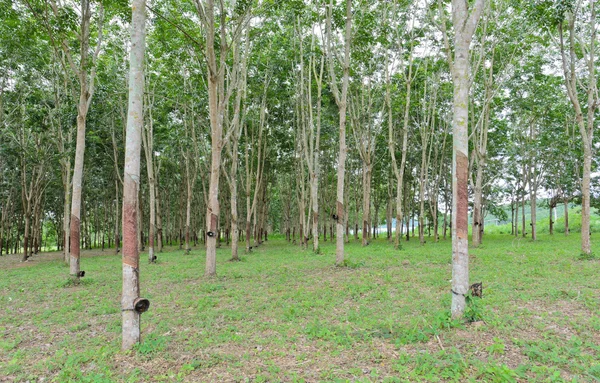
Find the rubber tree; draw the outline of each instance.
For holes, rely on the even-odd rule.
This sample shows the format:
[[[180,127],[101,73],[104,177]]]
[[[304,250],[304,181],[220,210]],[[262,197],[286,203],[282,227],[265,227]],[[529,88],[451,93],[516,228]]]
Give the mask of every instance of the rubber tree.
[[[241,60],[241,70],[235,74],[243,77],[240,80],[240,86],[236,95],[233,108],[233,115],[230,120],[225,120],[229,125],[228,129],[232,132],[231,138],[226,145],[227,152],[231,164],[228,172],[224,167],[223,172],[230,189],[230,213],[232,241],[231,246],[231,251],[232,255],[231,260],[235,261],[239,260],[238,250],[239,240],[239,231],[238,224],[239,220],[238,211],[238,181],[239,151],[239,143],[243,129],[244,117],[242,110],[246,87],[247,63],[251,49],[251,45],[248,38],[248,34],[249,30],[247,28],[246,32],[245,45],[240,44],[235,48],[234,59],[237,62]]]
[[[140,165],[142,134],[144,123],[143,97],[144,93],[144,71],[146,4],[146,0],[133,0],[132,11],[131,40],[129,84],[129,95],[127,119],[123,193],[123,246],[122,269],[123,276],[122,295],[122,350],[128,350],[140,341],[140,308],[136,304],[140,294],[139,279],[139,263],[137,205],[139,193]]]
[[[411,30],[411,39],[408,59],[401,61],[402,65],[399,71],[404,81],[405,91],[405,96],[402,135],[401,159],[399,166],[396,156],[396,148],[392,108],[392,98],[391,93],[392,83],[389,65],[386,65],[386,91],[385,100],[387,108],[388,126],[388,142],[389,150],[392,161],[392,167],[396,180],[396,227],[394,245],[396,249],[401,248],[401,242],[403,215],[403,205],[404,197],[403,193],[404,183],[404,177],[408,147],[409,111],[410,111],[412,84],[417,72],[413,70],[413,64],[415,43],[413,41],[414,27]]]
[[[23,1],[42,24],[49,36],[54,49],[62,51],[64,56],[61,60],[64,66],[69,67],[79,82],[77,112],[77,131],[75,145],[75,156],[72,180],[70,228],[70,274],[78,279],[80,264],[80,227],[83,172],[85,145],[85,138],[87,115],[94,95],[97,64],[97,59],[101,49],[102,43],[104,16],[104,10],[102,2],[98,4],[97,31],[97,39],[96,46],[90,58],[90,44],[92,13],[91,0],[81,0],[77,13],[80,17],[78,35],[80,53],[78,63],[71,50],[71,43],[65,34],[51,25],[51,18],[61,20],[66,11],[60,8],[66,5],[53,0],[49,0],[49,6],[40,10],[27,0]],[[72,90],[76,93],[76,86],[72,84]],[[64,216],[65,220],[70,218]]]
[[[466,296],[469,285],[468,223],[468,138],[469,90],[471,82],[470,69],[470,48],[471,42],[486,0],[476,0],[470,10],[468,0],[452,0],[452,23],[454,28],[453,49],[451,49],[446,27],[445,14],[440,0],[438,2],[442,19],[443,36],[454,87],[452,127],[453,133],[452,184],[453,197],[452,208],[452,295],[451,312],[453,318],[459,318],[463,316],[466,304]]]
[[[322,107],[322,93],[325,56],[320,55],[320,63],[317,65],[315,45],[316,35],[312,34],[310,49],[310,58],[307,69],[304,64],[304,43],[302,37],[304,33],[303,26],[298,17],[297,34],[300,43],[299,52],[299,94],[301,122],[300,120],[303,153],[303,157],[308,169],[308,180],[310,191],[310,203],[311,213],[308,218],[312,220],[313,252],[319,253],[319,200],[320,150]],[[316,102],[316,120],[313,111],[313,79],[317,87]]]
[[[373,112],[373,105],[375,97],[374,85],[370,75],[366,73],[363,77],[363,83],[359,85],[350,102],[351,129],[358,153],[361,160],[362,166],[363,207],[362,208],[362,246],[368,246],[370,237],[369,234],[370,230],[371,214],[371,202],[372,174],[375,157],[376,143],[376,139],[380,132],[380,124],[376,124]]]
[[[580,132],[583,150],[583,174],[581,182],[582,207],[581,216],[581,249],[583,254],[591,254],[590,227],[590,190],[592,158],[594,149],[593,139],[596,111],[599,105],[598,98],[596,67],[597,26],[596,21],[596,1],[580,1],[570,10],[565,13],[566,20],[561,20],[558,25],[560,50],[565,83],[568,96],[575,112],[575,120]],[[585,65],[585,71],[579,71],[576,66],[582,54]],[[585,120],[582,105],[586,103],[587,114]],[[565,31],[569,33],[565,40]],[[586,18],[585,12],[589,12]],[[580,100],[581,96],[585,100]]]
[[[149,222],[148,245],[148,259],[150,263],[155,262],[156,258],[154,254],[154,248],[156,229],[156,208],[157,204],[156,199],[156,191],[158,187],[156,184],[154,160],[154,152],[153,113],[155,98],[154,89],[152,89],[152,93],[146,96],[147,122],[142,136],[142,140],[146,162],[146,166],[148,179],[149,197]]]
[[[333,0],[330,0],[327,15],[327,39],[326,44],[331,88],[339,111],[339,148],[337,168],[336,219],[336,265],[342,265],[344,261],[344,224],[345,222],[344,193],[345,168],[347,153],[346,138],[347,100],[350,66],[350,56],[352,25],[352,0],[346,0],[346,13],[344,43],[344,54],[342,64],[342,88],[340,92],[335,71],[333,46],[332,27]]]
[[[75,148],[75,156],[72,183],[70,228],[71,241],[70,250],[70,274],[75,277],[79,277],[80,265],[80,231],[83,171],[85,147],[86,126],[87,116],[92,100],[95,89],[96,64],[102,43],[103,9],[102,4],[99,5],[98,28],[96,46],[90,61],[89,53],[91,18],[92,13],[90,4],[90,0],[81,0],[80,53],[79,65],[75,64],[70,50],[66,41],[62,41],[61,45],[72,69],[79,81],[79,100],[77,108],[77,130]],[[52,1],[54,13],[58,16],[58,8]]]
[[[204,55],[207,69],[206,73],[208,93],[208,102],[211,143],[211,154],[210,175],[206,216],[207,237],[206,242],[206,260],[205,275],[211,277],[216,275],[216,257],[218,221],[220,213],[219,196],[219,185],[221,165],[222,150],[232,131],[224,132],[224,114],[230,98],[234,90],[238,88],[240,81],[225,81],[243,77],[236,75],[242,65],[239,61],[233,66],[228,58],[233,47],[237,45],[245,28],[248,24],[252,3],[245,3],[239,7],[230,7],[223,2],[218,2],[217,7],[214,0],[195,0],[196,9],[205,32],[206,39]]]

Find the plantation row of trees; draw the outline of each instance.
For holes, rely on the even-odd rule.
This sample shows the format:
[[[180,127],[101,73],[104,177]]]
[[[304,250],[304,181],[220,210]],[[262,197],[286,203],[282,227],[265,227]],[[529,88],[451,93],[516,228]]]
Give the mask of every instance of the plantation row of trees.
[[[589,228],[595,121],[598,105],[596,51],[596,11],[594,1],[554,0],[516,1],[498,0],[406,1],[288,1],[136,0],[131,8],[123,1],[0,0],[0,168],[0,253],[22,252],[24,260],[38,252],[49,235],[62,252],[73,276],[80,275],[80,248],[123,248],[124,278],[137,286],[139,250],[148,248],[150,261],[167,245],[178,245],[186,254],[199,243],[206,244],[206,276],[216,275],[216,246],[230,244],[233,261],[239,259],[239,244],[248,252],[276,231],[292,242],[319,252],[319,241],[337,240],[336,264],[344,264],[344,243],[353,236],[366,246],[384,221],[392,245],[401,248],[402,236],[417,219],[419,239],[423,245],[428,225],[435,241],[453,232],[453,315],[461,316],[468,287],[467,226],[472,223],[472,247],[484,241],[484,217],[510,203],[515,234],[536,237],[536,201],[543,195],[552,207],[574,201],[582,202],[582,252],[590,253]],[[519,208],[531,203],[531,222],[519,228]]]

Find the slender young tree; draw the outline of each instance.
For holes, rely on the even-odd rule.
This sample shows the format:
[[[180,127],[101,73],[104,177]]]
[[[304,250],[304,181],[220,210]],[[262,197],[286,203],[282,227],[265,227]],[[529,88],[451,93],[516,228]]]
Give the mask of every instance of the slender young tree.
[[[63,4],[53,0],[49,0],[50,8],[46,7],[41,14],[29,0],[24,0],[25,4],[43,24],[55,49],[63,51],[62,65],[66,67],[68,65],[79,81],[79,98],[77,108],[77,129],[74,166],[72,180],[71,210],[70,225],[70,274],[77,279],[79,274],[81,205],[85,143],[85,136],[87,116],[95,90],[95,84],[98,55],[102,45],[104,10],[102,2],[98,6],[98,22],[96,47],[90,59],[90,45],[92,9],[90,0],[81,0],[79,11],[80,23],[78,32],[80,53],[78,65],[72,53],[70,43],[65,35],[61,34],[49,21],[51,17],[47,12],[51,12],[54,18],[61,20],[64,14],[62,8]],[[75,93],[75,87],[71,88]],[[68,217],[62,217],[67,221]]]
[[[219,196],[219,185],[221,165],[222,150],[233,131],[224,132],[224,114],[230,98],[234,90],[238,88],[241,76],[236,73],[240,70],[241,64],[238,59],[235,65],[231,65],[228,59],[233,47],[237,45],[241,38],[244,28],[248,23],[251,4],[247,3],[240,7],[231,7],[229,3],[219,2],[216,8],[214,0],[195,0],[196,9],[205,30],[206,37],[205,52],[205,58],[207,70],[208,103],[210,126],[211,150],[210,178],[207,202],[206,223],[207,234],[206,245],[206,262],[205,275],[209,277],[216,275],[216,252],[218,236],[218,222],[220,213]],[[231,81],[234,77],[239,81]]]
[[[332,31],[333,0],[330,0],[327,17],[327,42],[326,42],[331,88],[337,105],[339,110],[339,149],[337,169],[336,220],[336,265],[341,265],[344,261],[344,225],[345,221],[344,192],[345,168],[347,155],[346,138],[347,100],[350,66],[350,52],[352,25],[352,0],[346,0],[346,17],[344,41],[344,56],[342,64],[343,73],[342,78],[342,89],[340,93],[335,72],[334,59],[335,52],[333,52]]]
[[[156,192],[157,188],[155,175],[154,173],[155,167],[154,167],[153,120],[153,108],[155,97],[153,91],[152,94],[146,97],[147,113],[148,120],[142,135],[142,141],[144,149],[149,188],[149,221],[148,244],[148,258],[149,262],[155,262],[154,247],[156,228]]]
[[[311,212],[308,219],[312,221],[313,253],[319,253],[319,197],[320,150],[322,107],[322,91],[324,68],[324,56],[320,55],[320,64],[317,66],[315,45],[316,36],[313,31],[310,48],[310,58],[307,69],[304,63],[304,28],[298,16],[296,35],[299,41],[298,70],[298,99],[296,107],[298,111],[297,115],[300,131],[298,135],[301,139],[300,145],[303,150],[303,158],[308,171],[308,181],[310,192],[310,204]],[[313,78],[317,87],[316,120],[313,111]],[[304,232],[308,233],[309,224],[304,224]],[[303,188],[304,184],[298,186]]]
[[[362,185],[363,189],[362,230],[362,246],[368,246],[370,237],[369,235],[371,219],[371,188],[373,168],[375,157],[376,139],[379,134],[379,124],[374,123],[373,112],[374,94],[372,80],[364,80],[359,89],[351,99],[349,111],[350,111],[352,131],[360,159],[362,163]]]
[[[81,5],[80,51],[81,55],[78,68],[74,63],[66,40],[61,43],[72,69],[78,77],[80,86],[77,121],[77,129],[74,166],[72,182],[70,229],[71,241],[70,250],[70,275],[78,277],[80,269],[80,234],[81,204],[85,145],[86,125],[87,116],[95,89],[96,66],[97,58],[101,48],[103,19],[103,8],[101,3],[99,7],[98,30],[98,38],[91,64],[89,60],[89,48],[91,17],[91,8],[89,0],[82,0]],[[58,14],[57,5],[53,2],[54,13]],[[88,76],[88,69],[91,65],[91,70]]]
[[[559,22],[559,29],[560,47],[564,77],[567,93],[575,112],[575,119],[581,135],[583,150],[583,176],[581,182],[582,203],[581,220],[581,249],[583,254],[591,254],[590,231],[590,190],[592,158],[594,149],[593,138],[596,111],[599,105],[597,83],[598,79],[596,75],[597,70],[595,52],[597,41],[596,8],[596,1],[592,0],[587,2],[579,1],[572,10],[566,13],[566,26],[564,21]],[[587,28],[579,27],[589,34],[589,38],[582,36],[576,25],[579,20],[584,18],[585,4],[589,9],[589,23]],[[586,66],[587,82],[582,78],[577,78],[578,71],[576,68],[580,55],[583,55],[583,60]],[[585,119],[580,94],[585,94],[587,106],[587,115]],[[565,42],[564,31],[568,31],[568,42]],[[582,87],[585,92],[580,93]]]
[[[387,64],[386,69],[386,83],[387,81],[385,101],[386,99],[388,122],[388,144],[392,162],[392,167],[396,180],[396,228],[394,244],[396,249],[401,248],[401,242],[403,215],[403,199],[404,177],[408,147],[408,139],[409,115],[411,99],[412,82],[417,74],[413,74],[413,56],[414,44],[411,45],[406,71],[404,67],[399,73],[404,74],[405,88],[405,97],[404,114],[402,134],[402,148],[400,166],[398,166],[398,162],[396,156],[396,146],[394,138],[394,128],[392,110],[391,83],[391,76]]]
[[[122,350],[129,349],[140,341],[140,313],[135,307],[135,300],[139,298],[140,291],[139,282],[139,260],[137,206],[140,174],[141,138],[144,121],[143,99],[144,91],[145,19],[145,0],[133,0],[132,11],[131,42],[129,84],[129,98],[127,120],[124,177],[123,206],[123,248],[122,269],[123,275],[122,298]]]
[[[232,132],[230,141],[226,144],[227,153],[230,159],[231,163],[229,171],[224,168],[223,173],[230,189],[230,209],[231,231],[232,240],[231,247],[232,256],[231,260],[236,261],[240,259],[238,254],[239,240],[239,229],[238,224],[239,220],[238,211],[238,182],[237,178],[239,162],[239,143],[243,129],[244,117],[242,113],[242,102],[246,92],[247,59],[251,50],[251,46],[248,37],[248,30],[246,30],[245,49],[243,49],[241,44],[235,48],[234,60],[239,61],[241,56],[242,70],[236,74],[244,77],[240,81],[240,85],[235,99],[232,120],[225,120],[229,125],[229,130]]]

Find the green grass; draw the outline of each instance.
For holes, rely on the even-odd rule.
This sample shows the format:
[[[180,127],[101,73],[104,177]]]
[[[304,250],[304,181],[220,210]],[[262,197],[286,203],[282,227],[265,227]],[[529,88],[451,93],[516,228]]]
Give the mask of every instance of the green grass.
[[[68,268],[59,261],[35,261],[25,267],[9,267],[8,257],[0,258],[0,376],[14,381],[96,382],[221,382],[226,381],[279,382],[593,382],[600,381],[600,283],[598,276],[599,260],[579,260],[579,236],[542,235],[537,242],[505,235],[486,236],[480,249],[471,249],[471,281],[484,283],[484,299],[474,299],[466,314],[474,323],[450,320],[450,241],[435,243],[430,238],[422,248],[414,238],[397,251],[382,239],[364,248],[354,241],[348,245],[346,267],[334,267],[335,249],[331,242],[320,242],[320,256],[275,238],[244,257],[242,262],[228,262],[230,255],[227,248],[218,249],[218,278],[204,279],[204,252],[199,247],[186,257],[181,250],[159,254],[159,264],[141,263],[141,293],[151,301],[150,310],[142,316],[142,343],[129,352],[120,352],[121,319],[120,314],[121,265],[119,256],[84,256],[81,268],[86,271],[85,283],[75,286],[68,283]]]

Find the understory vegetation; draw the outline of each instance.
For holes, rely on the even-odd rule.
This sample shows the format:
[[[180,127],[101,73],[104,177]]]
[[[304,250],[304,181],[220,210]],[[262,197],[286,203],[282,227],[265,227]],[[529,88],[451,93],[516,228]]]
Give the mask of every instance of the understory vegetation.
[[[230,250],[224,246],[217,250],[218,277],[203,278],[203,247],[194,248],[189,256],[174,248],[159,254],[157,264],[141,264],[141,289],[152,305],[142,319],[142,342],[129,352],[120,352],[121,318],[120,307],[121,257],[96,250],[84,253],[86,277],[75,287],[65,278],[65,266],[58,252],[42,254],[25,263],[19,263],[17,254],[0,258],[0,347],[0,376],[11,381],[100,382],[222,382],[227,381],[278,382],[409,382],[426,381],[465,382],[593,382],[600,379],[600,284],[597,277],[599,260],[579,260],[579,235],[541,235],[537,241],[505,235],[487,235],[482,246],[470,250],[471,282],[483,282],[483,299],[471,298],[463,321],[450,320],[450,240],[420,245],[417,237],[403,243],[402,250],[396,250],[381,238],[364,248],[354,239],[347,246],[345,267],[334,267],[335,245],[330,241],[320,243],[320,256],[292,245],[280,237],[273,237],[237,262],[229,262]]]

